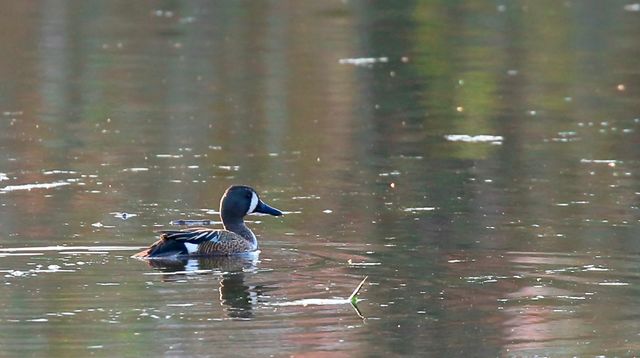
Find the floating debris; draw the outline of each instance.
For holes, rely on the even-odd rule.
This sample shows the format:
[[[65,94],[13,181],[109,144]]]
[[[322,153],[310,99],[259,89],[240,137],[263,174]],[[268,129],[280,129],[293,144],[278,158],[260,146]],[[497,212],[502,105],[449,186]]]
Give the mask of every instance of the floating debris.
[[[218,165],[217,167],[220,169],[231,171],[238,171],[240,168],[240,166],[236,165]]]
[[[7,180],[9,180],[9,176],[8,178],[7,174],[3,173],[0,172],[0,181]]]
[[[191,307],[196,305],[192,303],[191,303],[167,303],[166,306],[171,307]]]
[[[52,264],[53,265],[48,265],[46,269],[44,269],[38,268],[34,270],[30,270],[30,272],[37,273],[48,273],[69,272],[76,272],[76,270],[70,269],[62,269],[62,267],[58,265]]]
[[[303,196],[296,196],[292,197],[292,200],[297,200],[314,199],[321,199],[321,197],[316,195],[311,194],[313,195]]]
[[[382,263],[380,262],[353,262],[352,259],[348,259],[347,263],[351,266],[375,266],[382,265]]]
[[[401,175],[400,171],[396,170],[394,170],[390,172],[383,172],[378,174],[378,176],[383,177],[393,176],[397,176]]]
[[[132,168],[128,168],[122,170],[125,172],[138,172],[149,171],[149,168],[143,167],[134,167]]]
[[[600,282],[596,284],[602,286],[626,286],[630,285],[629,283],[625,282]]]
[[[130,219],[130,218],[138,216],[137,214],[122,212],[111,212],[110,214],[114,215],[114,217],[124,220]]]
[[[210,220],[172,220],[169,225],[184,226],[192,226],[211,225],[214,223]]]
[[[388,57],[372,57],[368,58],[347,58],[339,59],[338,63],[341,64],[349,64],[357,66],[371,66],[376,63],[386,63],[389,61]]]
[[[576,137],[563,136],[559,137],[555,137],[551,138],[550,141],[555,142],[562,142],[562,143],[579,141],[582,138]],[[545,139],[545,142],[548,142],[549,140]]]
[[[360,311],[357,306],[358,300],[359,302],[358,294],[368,277],[369,276],[365,276],[363,280],[361,281],[348,298],[342,298],[338,297],[329,299],[312,298],[308,299],[304,299],[292,301],[271,303],[267,305],[276,306],[301,306],[305,307],[311,305],[338,305],[349,304],[353,307],[357,314],[360,318],[364,319]]]
[[[22,190],[43,189],[48,189],[57,187],[61,186],[70,185],[70,183],[66,182],[54,182],[50,183],[37,183],[33,184],[11,185],[0,188],[0,192],[6,192]]]
[[[582,159],[581,158],[580,163],[592,163],[605,164],[609,164],[613,163],[613,164],[622,162],[615,160],[605,160],[587,159]]]
[[[610,269],[603,267],[597,267],[594,265],[584,265],[582,271],[610,271]]]
[[[445,135],[444,138],[449,141],[458,141],[472,143],[487,143],[499,145],[502,144],[503,140],[504,140],[503,136],[491,135],[474,135],[476,136],[464,135],[453,134],[449,135]]]
[[[413,212],[428,211],[432,211],[436,209],[435,207],[408,207],[410,208],[406,208],[402,211],[407,212]]]
[[[76,171],[68,170],[63,170],[53,169],[55,170],[51,170],[45,171],[43,173],[44,175],[61,174],[77,174],[77,172]]]
[[[44,318],[37,318],[33,319],[29,319],[25,321],[28,322],[34,322],[39,323],[44,322],[48,322],[48,319]]]

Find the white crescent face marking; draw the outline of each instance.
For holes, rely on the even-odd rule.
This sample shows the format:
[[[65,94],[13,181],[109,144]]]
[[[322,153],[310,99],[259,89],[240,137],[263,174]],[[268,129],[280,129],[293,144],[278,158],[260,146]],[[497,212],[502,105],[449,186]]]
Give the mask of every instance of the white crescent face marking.
[[[250,206],[247,212],[247,214],[249,214],[253,212],[256,208],[258,204],[259,200],[257,194],[254,192],[252,192],[252,197]]]

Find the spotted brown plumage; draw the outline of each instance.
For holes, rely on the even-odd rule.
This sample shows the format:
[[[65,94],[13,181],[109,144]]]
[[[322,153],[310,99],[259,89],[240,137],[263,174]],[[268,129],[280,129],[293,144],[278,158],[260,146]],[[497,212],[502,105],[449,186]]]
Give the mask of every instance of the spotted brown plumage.
[[[257,247],[252,247],[251,243],[235,233],[227,231],[218,231],[217,239],[212,241],[206,241],[199,245],[197,251],[197,255],[218,255],[222,254],[226,255],[251,251],[257,249]]]
[[[167,230],[159,231],[161,238],[148,248],[134,255],[137,258],[161,258],[185,256],[209,256],[232,255],[256,250],[258,245],[255,235],[245,224],[243,219],[245,215],[256,212],[278,216],[282,215],[282,212],[269,206],[260,200],[258,195],[252,188],[245,186],[231,186],[225,192],[221,200],[220,211],[224,229],[218,230],[207,228],[191,228],[179,230]]]

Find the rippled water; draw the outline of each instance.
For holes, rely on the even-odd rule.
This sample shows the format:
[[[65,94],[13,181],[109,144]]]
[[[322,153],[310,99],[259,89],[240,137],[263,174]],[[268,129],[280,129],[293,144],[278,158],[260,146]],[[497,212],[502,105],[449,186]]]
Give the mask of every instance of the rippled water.
[[[10,2],[0,14],[0,75],[0,339],[0,356],[141,356],[631,356],[640,354],[639,288],[639,138],[640,124],[638,47],[639,14],[636,4],[620,1],[579,1],[265,2],[82,2]],[[250,216],[249,223],[260,239],[260,253],[241,257],[146,263],[129,257],[155,240],[154,230],[169,227],[172,220],[218,220],[218,201],[226,186],[241,183],[254,186],[266,202],[286,212],[285,217]],[[367,275],[356,310],[345,300]]]

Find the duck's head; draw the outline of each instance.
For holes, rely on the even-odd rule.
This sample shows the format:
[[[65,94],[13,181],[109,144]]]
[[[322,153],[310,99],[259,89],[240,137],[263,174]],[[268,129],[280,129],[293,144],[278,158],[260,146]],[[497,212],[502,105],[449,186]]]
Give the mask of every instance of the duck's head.
[[[256,191],[251,187],[239,185],[234,185],[227,189],[221,199],[220,206],[220,214],[224,222],[226,222],[238,220],[251,213],[261,213],[276,216],[284,215],[281,211],[266,204],[260,199]]]

